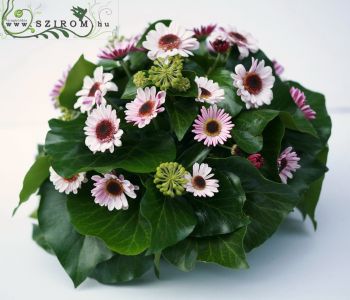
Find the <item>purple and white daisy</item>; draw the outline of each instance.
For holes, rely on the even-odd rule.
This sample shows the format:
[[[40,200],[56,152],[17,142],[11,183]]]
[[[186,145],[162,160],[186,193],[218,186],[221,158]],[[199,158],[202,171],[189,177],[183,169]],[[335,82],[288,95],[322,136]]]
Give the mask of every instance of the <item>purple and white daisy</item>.
[[[217,179],[213,179],[214,174],[212,172],[211,174],[212,168],[207,165],[209,164],[202,163],[202,164],[195,163],[193,166],[193,170],[192,175],[188,173],[184,176],[187,181],[185,185],[186,191],[192,193],[196,197],[213,197],[214,193],[218,193],[219,182]]]
[[[306,101],[306,97],[304,93],[300,89],[293,87],[290,88],[290,93],[293,100],[301,111],[302,111],[306,119],[311,120],[315,119],[316,117],[316,112],[308,105]]]
[[[101,206],[107,206],[109,211],[111,211],[114,209],[118,210],[122,209],[125,210],[129,207],[127,198],[125,197],[127,196],[133,199],[137,197],[135,191],[139,189],[139,187],[135,185],[131,184],[131,182],[125,179],[123,175],[118,176],[111,173],[102,175],[104,176],[94,175],[91,179],[95,181],[94,186],[91,192],[95,203]]]
[[[86,137],[85,142],[86,146],[93,152],[96,153],[97,151],[104,152],[108,150],[113,153],[115,147],[119,147],[122,145],[121,138],[123,131],[119,128],[120,120],[117,116],[116,112],[110,105],[104,106],[105,105],[100,105],[92,111],[90,115],[87,118],[84,129]]]
[[[218,144],[224,144],[227,139],[231,137],[230,132],[234,125],[231,121],[231,116],[223,111],[225,109],[218,109],[216,105],[212,105],[207,109],[203,106],[201,109],[201,115],[199,115],[195,121],[194,128],[192,131],[195,135],[194,139],[200,141],[204,140],[204,145],[209,146],[215,146]]]
[[[221,28],[221,31],[222,30],[227,34],[228,38],[232,45],[236,45],[237,46],[240,53],[239,58],[240,59],[242,59],[249,56],[249,52],[255,53],[257,52],[259,48],[258,49],[257,41],[251,34],[244,31],[238,30],[234,27],[230,26],[225,27],[227,28]]]
[[[202,26],[198,28],[194,28],[193,30],[195,38],[199,39],[208,37],[214,31],[216,27],[216,25],[211,25],[203,26],[202,24]]]
[[[276,74],[276,75],[280,76],[284,71],[284,67],[279,63],[275,60],[272,61],[274,70]]]
[[[288,179],[289,177],[289,179],[293,178],[292,172],[296,172],[296,170],[301,167],[298,163],[300,159],[297,155],[296,152],[294,152],[292,147],[287,147],[280,155],[277,161],[277,163],[279,171],[279,176],[282,182],[282,183],[286,184]]]
[[[151,88],[147,87],[144,89],[138,87],[136,98],[131,102],[126,104],[126,109],[125,113],[126,115],[125,120],[129,123],[133,123],[140,128],[144,127],[150,123],[152,119],[156,117],[158,113],[163,112],[165,109],[161,106],[164,104],[166,96],[166,91],[159,91],[157,94],[156,87],[152,86]]]
[[[228,36],[225,31],[220,30],[216,30],[208,37],[206,41],[207,47],[210,51],[218,53],[225,53],[229,50],[231,46],[230,41],[228,38]]]
[[[152,60],[159,58],[166,58],[170,56],[181,55],[179,56],[187,57],[192,54],[191,50],[195,50],[199,48],[199,42],[193,36],[193,32],[185,29],[175,24],[175,22],[171,22],[168,28],[162,23],[157,23],[154,30],[152,30],[147,34],[146,39],[142,44],[145,49],[149,50],[147,56]]]
[[[49,95],[50,96],[52,101],[55,108],[58,108],[59,106],[59,96],[61,93],[64,87],[69,73],[71,69],[71,67],[69,66],[66,71],[63,72],[62,76],[55,84],[52,90]]]
[[[224,95],[225,91],[219,87],[218,83],[214,82],[205,77],[197,77],[196,75],[195,80],[196,84],[197,82],[198,90],[198,95],[196,99],[195,100],[199,102],[205,102],[210,104],[214,104],[219,102],[223,100],[225,98]]]
[[[273,95],[272,88],[275,82],[275,78],[272,74],[272,68],[269,66],[265,66],[264,60],[260,61],[260,62],[256,59],[252,58],[252,64],[248,72],[242,64],[240,64],[235,67],[235,73],[231,75],[233,79],[233,83],[234,87],[238,88],[237,95],[241,97],[242,101],[245,102],[247,109],[253,108],[257,108],[265,104],[269,105],[273,99]]]
[[[139,39],[139,36],[138,36],[128,39],[118,40],[114,40],[113,44],[108,45],[103,49],[101,51],[98,55],[99,58],[109,60],[118,60],[122,59],[130,53],[135,51],[139,51],[140,49],[136,47],[136,45]]]
[[[85,76],[82,90],[78,91],[75,96],[80,96],[74,105],[74,109],[80,108],[82,113],[88,112],[96,105],[106,104],[106,100],[104,97],[108,91],[118,91],[118,88],[116,84],[112,82],[113,76],[111,73],[103,73],[103,67],[101,66],[96,68],[94,72],[94,77]]]
[[[77,194],[78,190],[81,186],[81,184],[87,182],[84,171],[83,173],[79,173],[69,178],[67,178],[63,177],[56,173],[54,169],[51,166],[49,170],[50,172],[50,180],[54,185],[55,189],[62,193],[68,194],[72,193]]]

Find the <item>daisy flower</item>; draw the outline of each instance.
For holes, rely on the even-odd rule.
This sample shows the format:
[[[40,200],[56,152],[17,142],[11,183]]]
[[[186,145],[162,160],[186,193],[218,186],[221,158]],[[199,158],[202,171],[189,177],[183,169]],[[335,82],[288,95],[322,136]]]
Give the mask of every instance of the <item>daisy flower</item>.
[[[194,35],[197,39],[205,38],[207,37],[215,30],[216,26],[217,25],[210,25],[204,26],[202,25],[201,27],[193,29]]]
[[[274,70],[276,74],[276,75],[280,76],[284,71],[284,67],[275,60],[272,61]]]
[[[223,31],[215,30],[207,39],[207,47],[210,51],[218,53],[226,53],[230,48],[230,42],[226,33]]]
[[[227,34],[228,38],[232,45],[236,45],[238,48],[240,54],[238,59],[242,59],[249,56],[249,51],[253,53],[257,52],[259,48],[258,49],[257,41],[251,34],[244,31],[240,31],[235,28],[236,27],[229,26],[225,28],[221,28],[221,31],[222,30]]]
[[[163,112],[165,109],[161,106],[165,103],[166,91],[161,91],[157,93],[156,87],[152,86],[151,88],[147,87],[144,89],[138,87],[136,98],[131,102],[126,104],[125,118],[128,123],[133,123],[140,128],[144,127],[150,123],[152,119],[156,117],[158,113]]]
[[[291,86],[290,93],[293,100],[301,111],[302,111],[306,119],[311,120],[316,118],[316,112],[308,105],[306,101],[306,97],[304,93],[299,89]]]
[[[117,60],[122,59],[130,53],[139,50],[136,46],[137,43],[139,39],[138,35],[137,37],[133,37],[129,39],[117,40],[113,40],[112,44],[108,45],[103,49],[101,51],[98,55],[99,58],[109,60]]]
[[[263,156],[259,153],[254,153],[256,154],[252,154],[247,157],[247,158],[252,164],[252,165],[258,169],[262,168],[264,164],[264,160]]]
[[[193,170],[192,175],[188,173],[184,176],[187,181],[185,185],[186,191],[192,193],[196,197],[213,197],[214,193],[218,193],[219,182],[217,179],[213,179],[214,174],[212,172],[211,174],[212,168],[207,165],[209,164],[202,163],[202,164],[195,163],[193,166]]]
[[[50,96],[55,108],[58,108],[59,106],[59,96],[61,93],[65,85],[71,67],[69,66],[67,70],[63,72],[62,76],[55,84],[52,90],[49,95]]]
[[[214,82],[205,77],[197,77],[196,75],[195,80],[196,84],[197,82],[198,90],[198,95],[196,99],[195,100],[199,102],[206,102],[210,104],[214,104],[219,102],[224,99],[224,90],[219,87],[218,83]]]
[[[72,192],[77,195],[78,190],[81,186],[81,184],[87,182],[87,180],[85,176],[85,173],[79,173],[69,178],[67,178],[63,177],[56,173],[54,169],[50,166],[50,180],[54,185],[55,189],[57,190],[61,193],[69,194]]]
[[[104,97],[108,91],[118,91],[117,85],[110,81],[113,79],[113,75],[109,73],[103,73],[103,67],[101,66],[96,68],[94,72],[94,77],[85,76],[82,90],[78,91],[75,96],[80,96],[74,105],[74,109],[80,108],[82,113],[88,112],[93,108],[95,104],[97,105],[106,104],[106,101]]]
[[[288,178],[293,178],[292,172],[296,172],[296,170],[301,167],[300,166],[297,162],[301,159],[297,156],[296,152],[292,151],[293,149],[292,147],[288,147],[281,153],[277,161],[279,172],[279,176],[282,182],[282,183],[286,184]]]
[[[191,50],[195,50],[199,48],[199,43],[193,36],[193,32],[178,26],[173,22],[167,27],[162,23],[157,23],[154,30],[152,30],[147,34],[146,39],[142,44],[145,49],[149,50],[148,57],[152,60],[159,58],[166,58],[170,56],[181,55],[179,56],[187,57],[192,54]]]
[[[237,95],[241,97],[242,101],[245,102],[247,109],[253,108],[257,108],[265,104],[269,105],[273,98],[273,94],[272,89],[275,79],[275,78],[272,74],[272,70],[270,66],[265,66],[264,60],[260,61],[260,62],[252,57],[252,64],[249,70],[247,72],[244,66],[240,64],[235,67],[235,74],[232,74],[233,82],[234,87],[238,88]]]
[[[201,115],[199,115],[195,121],[194,128],[192,131],[195,135],[194,139],[200,141],[204,140],[204,145],[209,146],[216,146],[219,142],[219,144],[223,144],[227,139],[231,137],[230,132],[234,125],[231,121],[231,116],[223,111],[225,109],[218,109],[216,105],[212,105],[207,109],[203,106],[201,109]]]
[[[111,211],[114,209],[118,210],[122,209],[124,210],[128,209],[128,202],[126,196],[135,199],[137,196],[135,192],[139,187],[130,183],[130,181],[126,180],[122,174],[118,176],[111,173],[106,174],[102,177],[97,175],[92,176],[92,180],[95,180],[94,187],[91,192],[95,203],[101,206],[107,206],[109,211]]]
[[[93,152],[95,153],[98,151],[104,152],[108,150],[113,153],[115,147],[119,147],[123,144],[120,139],[124,131],[119,128],[120,120],[117,116],[116,111],[109,105],[106,106],[102,105],[95,108],[87,118],[84,129],[86,137],[85,142],[86,146]]]

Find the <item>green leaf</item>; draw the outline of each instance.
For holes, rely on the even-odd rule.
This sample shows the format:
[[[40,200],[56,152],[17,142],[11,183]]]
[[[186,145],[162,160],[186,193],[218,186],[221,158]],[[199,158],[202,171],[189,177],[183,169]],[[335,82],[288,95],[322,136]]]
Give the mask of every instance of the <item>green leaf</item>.
[[[263,145],[263,138],[262,134],[264,129],[270,121],[272,121],[279,113],[278,111],[263,109],[255,110],[243,112],[234,120],[235,126],[232,131],[233,137],[235,141],[241,149],[248,153],[254,153],[258,152],[262,149]]]
[[[198,113],[198,108],[196,104],[192,99],[180,98],[175,98],[171,97],[173,98],[168,99],[165,104],[167,113],[168,112],[172,128],[176,135],[179,141],[181,141],[188,130],[191,126]]]
[[[189,238],[167,249],[163,252],[163,256],[171,263],[178,267],[180,270],[189,271],[194,268],[196,260],[208,263],[215,263],[227,267],[236,269],[237,268],[247,268],[248,266],[244,250],[243,241],[247,227],[243,227],[232,233],[224,235],[219,235],[215,237],[199,238]]]
[[[67,199],[65,194],[60,193],[55,190],[51,182],[46,181],[42,186],[40,190],[41,199],[38,214],[39,225],[49,246],[55,253],[59,261],[73,281],[76,287],[83,282],[95,267],[97,264],[110,258],[112,254],[99,239],[92,237],[85,237],[77,233],[71,225],[66,205]]]
[[[196,143],[189,147],[186,147],[185,151],[179,152],[180,154],[176,161],[177,161],[183,165],[187,169],[193,166],[194,163],[199,162],[197,163],[202,163],[206,158],[210,152],[211,148],[206,146],[201,143]]]
[[[153,172],[160,163],[167,161],[173,161],[176,156],[176,151],[173,139],[169,134],[162,132],[155,133],[151,135],[147,134],[143,135],[141,130],[135,133],[125,133],[122,137],[123,146],[115,149],[114,153],[98,153],[94,154],[89,150],[85,144],[85,135],[83,129],[85,125],[85,116],[81,116],[70,122],[53,119],[49,123],[51,129],[48,133],[46,138],[45,149],[52,158],[52,165],[56,172],[65,177],[70,177],[79,172],[94,170],[103,173],[108,172],[116,168],[120,168],[130,172],[139,173],[146,173]]]
[[[186,195],[186,198],[190,200],[196,214],[198,222],[194,230],[191,234],[191,236],[200,237],[211,236],[230,233],[234,231],[238,228],[248,224],[249,221],[242,211],[245,199],[245,195],[239,180],[237,176],[229,178],[226,174],[216,170],[214,178],[218,179],[220,187],[219,192],[212,197],[207,199]]]
[[[147,189],[141,201],[141,213],[148,221],[151,227],[151,237],[150,246],[147,253],[155,253],[186,238],[193,230],[196,224],[196,217],[191,207],[184,198],[170,198],[166,197],[160,193],[153,183],[149,182],[147,185]]]
[[[51,254],[54,254],[53,250],[50,247],[46,240],[43,232],[38,225],[34,224],[33,223],[32,232],[32,238],[37,244],[39,246],[47,252]]]
[[[85,76],[92,76],[95,69],[96,65],[86,60],[83,55],[82,55],[72,68],[69,73],[64,87],[60,95],[59,94],[59,99],[60,105],[70,109],[73,109],[74,104],[78,98],[76,95],[77,92],[82,89],[83,83]]]
[[[273,182],[266,179],[261,174],[249,161],[241,157],[232,157],[224,159],[209,159],[208,162],[210,166],[223,171],[231,172],[239,176],[244,190],[246,194],[247,201],[245,202],[244,209],[245,213],[250,217],[251,222],[248,226],[247,234],[245,238],[245,246],[248,251],[260,245],[273,234],[286,216],[296,205],[299,199],[293,188],[286,185]]]
[[[27,201],[31,195],[35,193],[45,180],[49,177],[49,173],[50,163],[48,156],[38,156],[36,160],[27,173],[24,178],[23,183],[22,189],[19,196],[20,200],[18,205],[14,210],[13,214],[15,214],[17,210],[22,203]]]
[[[218,103],[218,107],[222,108],[233,117],[239,114],[242,109],[242,102],[240,98],[235,93],[233,89],[233,80],[231,77],[232,72],[222,68],[217,68],[210,74],[209,79],[211,79],[219,84],[220,88],[223,88],[225,92],[225,99]]]
[[[106,284],[115,284],[130,281],[139,278],[145,274],[152,266],[153,260],[151,256],[138,255],[134,256],[127,256],[116,254],[110,260],[100,263],[95,269],[89,277],[93,278],[101,283]]]
[[[133,78],[134,77],[131,77],[128,82],[125,88],[124,92],[121,97],[121,99],[128,100],[135,99],[137,92],[137,88],[134,83]]]
[[[129,207],[127,210],[115,211],[109,211],[106,207],[102,207],[95,203],[90,191],[92,187],[86,186],[76,195],[68,195],[68,209],[72,223],[76,230],[83,235],[94,236],[103,240],[106,244],[108,248],[122,255],[136,255],[142,253],[149,245],[149,236],[147,223],[140,214],[139,209],[139,199],[129,199]]]

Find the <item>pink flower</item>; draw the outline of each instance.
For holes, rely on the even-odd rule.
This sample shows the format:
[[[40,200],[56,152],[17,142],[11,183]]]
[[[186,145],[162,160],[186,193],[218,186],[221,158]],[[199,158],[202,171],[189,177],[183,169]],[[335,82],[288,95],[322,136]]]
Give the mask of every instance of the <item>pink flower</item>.
[[[296,170],[301,167],[300,166],[297,162],[301,159],[297,156],[296,152],[292,151],[293,149],[292,147],[288,147],[281,153],[277,161],[277,163],[279,170],[279,175],[282,182],[282,183],[286,184],[288,178],[293,178],[292,172],[296,172]]]
[[[157,114],[164,111],[164,107],[161,106],[165,103],[166,92],[164,91],[156,92],[156,87],[150,87],[152,88],[146,87],[145,89],[139,88],[137,90],[137,95],[135,99],[131,102],[126,104],[126,109],[125,113],[127,118],[125,118],[128,123],[133,123],[140,128],[142,128],[149,124],[153,118],[157,117]]]
[[[136,45],[139,39],[139,37],[132,37],[132,38],[119,41],[113,41],[115,42],[111,45],[106,46],[106,48],[102,49],[100,53],[99,52],[98,57],[102,59],[113,60],[117,60],[122,59],[127,55],[132,52],[137,51],[141,50],[140,49],[136,47]]]
[[[274,70],[276,74],[276,75],[280,76],[284,71],[284,67],[275,60],[272,61]]]
[[[214,30],[216,27],[216,25],[211,25],[213,24],[205,26],[202,25],[201,27],[193,29],[194,35],[197,39],[204,38],[208,37]]]
[[[95,188],[93,188],[91,192],[93,197],[95,197],[95,202],[101,206],[107,206],[110,211],[114,209],[118,210],[123,209],[125,210],[128,209],[128,203],[126,195],[131,198],[135,199],[137,196],[135,192],[139,187],[130,183],[130,181],[126,180],[123,175],[116,176],[116,175],[109,173],[102,177],[97,175],[91,177],[95,182],[94,184]]]
[[[218,109],[216,105],[212,105],[207,109],[203,106],[201,109],[201,115],[198,115],[193,126],[195,128],[191,131],[196,134],[195,135],[194,139],[200,141],[204,140],[204,145],[209,146],[215,146],[219,143],[220,144],[224,144],[227,139],[231,137],[230,132],[234,125],[231,121],[231,116],[223,111],[225,109]]]
[[[306,97],[304,93],[299,89],[294,87],[291,87],[290,92],[291,96],[298,107],[304,114],[305,118],[309,120],[315,119],[316,117],[316,112],[308,105],[306,101]]]
[[[59,104],[59,97],[64,87],[69,73],[71,69],[71,67],[69,66],[66,71],[64,71],[61,77],[55,84],[52,90],[49,95],[50,96],[52,101],[55,108],[58,108]]]
[[[225,53],[230,49],[231,45],[227,35],[224,31],[220,30],[216,30],[208,37],[207,42],[207,47],[210,51],[218,53]]]
[[[252,154],[247,157],[247,158],[252,164],[253,165],[258,169],[260,169],[264,164],[264,160],[263,156],[259,153],[255,153],[257,154]]]

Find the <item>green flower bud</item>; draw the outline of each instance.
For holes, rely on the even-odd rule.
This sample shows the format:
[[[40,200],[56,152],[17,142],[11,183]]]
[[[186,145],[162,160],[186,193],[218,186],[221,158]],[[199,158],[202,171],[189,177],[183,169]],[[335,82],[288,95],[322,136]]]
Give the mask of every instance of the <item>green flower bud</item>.
[[[141,87],[145,87],[147,85],[148,81],[145,71],[140,71],[136,73],[133,78],[133,81],[136,86],[136,87],[140,88]]]

